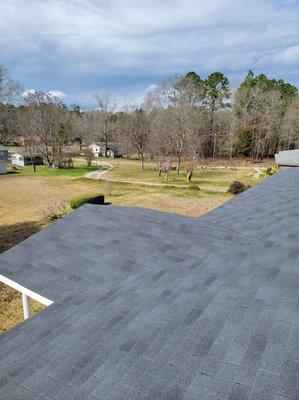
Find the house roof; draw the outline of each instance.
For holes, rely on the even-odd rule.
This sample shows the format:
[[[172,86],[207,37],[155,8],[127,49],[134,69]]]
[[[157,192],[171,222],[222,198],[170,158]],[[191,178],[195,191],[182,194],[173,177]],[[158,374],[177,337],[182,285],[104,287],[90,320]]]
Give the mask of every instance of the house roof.
[[[0,274],[53,301],[51,306],[0,336],[0,399],[79,399],[132,400],[171,399],[194,400],[298,399],[299,389],[298,311],[299,277],[298,251],[299,223],[298,205],[299,195],[299,169],[294,168],[277,174],[201,218],[195,219],[145,209],[87,205],[0,255]]]

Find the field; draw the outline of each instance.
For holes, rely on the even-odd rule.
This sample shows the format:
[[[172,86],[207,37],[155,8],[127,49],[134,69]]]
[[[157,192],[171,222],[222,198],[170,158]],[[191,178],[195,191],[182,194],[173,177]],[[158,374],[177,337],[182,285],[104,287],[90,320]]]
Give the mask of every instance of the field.
[[[48,223],[43,216],[43,211],[57,202],[67,203],[72,197],[82,194],[94,193],[105,194],[106,201],[116,205],[138,206],[151,208],[191,216],[198,216],[205,213],[231,198],[227,191],[228,186],[232,180],[240,180],[247,184],[253,185],[261,179],[254,178],[255,171],[252,165],[244,165],[237,167],[233,165],[206,165],[197,168],[191,183],[187,183],[185,170],[177,177],[175,170],[170,173],[166,183],[164,175],[159,176],[156,168],[156,164],[152,162],[146,163],[145,170],[141,173],[138,161],[98,159],[104,166],[96,163],[90,168],[84,165],[84,159],[75,159],[75,169],[51,170],[43,166],[37,166],[37,172],[33,172],[31,167],[25,167],[17,171],[11,171],[6,175],[0,176],[0,252],[4,251],[36,232]],[[21,299],[19,294],[11,289],[2,285],[0,289],[0,333],[19,322],[22,318]],[[84,177],[88,173],[101,174],[102,179],[97,180]],[[41,306],[34,302],[34,311],[40,310]]]
[[[232,180],[241,180],[248,184],[255,184],[254,171],[252,167],[240,166],[238,168],[232,165],[203,165],[196,168],[193,175],[191,184],[187,183],[186,174],[184,168],[178,176],[175,170],[170,172],[166,178],[163,173],[159,176],[157,169],[157,164],[153,163],[146,163],[144,171],[141,171],[138,163],[127,160],[115,160],[111,165],[110,170],[106,171],[104,175],[107,179],[115,180],[125,182],[135,182],[140,184],[167,185],[174,187],[178,186],[181,188],[186,187],[188,188],[197,186],[197,189],[209,191],[217,191],[226,192],[229,185]]]

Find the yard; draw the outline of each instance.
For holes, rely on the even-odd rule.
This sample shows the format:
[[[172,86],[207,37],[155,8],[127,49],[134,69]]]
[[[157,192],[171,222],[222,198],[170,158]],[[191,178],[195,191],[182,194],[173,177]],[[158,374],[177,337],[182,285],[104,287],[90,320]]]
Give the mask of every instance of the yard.
[[[169,173],[167,177],[162,173],[160,176],[157,171],[157,164],[153,162],[145,163],[145,169],[141,172],[138,162],[127,160],[117,160],[107,161],[111,168],[105,172],[104,177],[108,179],[124,182],[135,182],[141,184],[164,185],[184,187],[193,187],[197,186],[197,189],[212,191],[217,191],[226,192],[229,185],[232,180],[241,180],[248,184],[253,185],[257,182],[254,176],[255,172],[252,167],[244,166],[235,167],[234,165],[202,165],[195,168],[192,179],[191,184],[187,183],[186,172],[183,168],[178,176],[175,170]]]
[[[238,167],[226,165],[207,166],[203,169],[198,167],[190,184],[186,180],[186,174],[183,170],[179,177],[174,170],[169,175],[167,184],[164,180],[164,176],[159,176],[156,170],[156,164],[152,162],[146,163],[144,172],[140,171],[138,161],[134,161],[119,159],[113,160],[99,159],[99,162],[111,165],[109,169],[102,173],[102,177],[107,181],[87,179],[84,175],[102,168],[99,164],[89,168],[84,165],[84,160],[79,159],[75,161],[75,169],[50,170],[43,166],[37,166],[37,172],[33,172],[30,166],[17,171],[11,171],[6,175],[0,176],[0,252],[4,251],[36,232],[49,222],[44,220],[42,210],[58,201],[67,202],[73,197],[81,194],[96,193],[105,194],[106,201],[116,205],[138,206],[152,208],[169,212],[192,216],[198,216],[205,213],[231,198],[231,195],[226,192],[230,182],[234,180],[240,180],[247,184],[255,184],[260,180],[253,177],[255,173],[253,166],[242,166]],[[22,318],[21,299],[18,293],[2,285],[0,289],[0,333],[19,322]],[[34,311],[40,309],[40,305],[34,302]]]

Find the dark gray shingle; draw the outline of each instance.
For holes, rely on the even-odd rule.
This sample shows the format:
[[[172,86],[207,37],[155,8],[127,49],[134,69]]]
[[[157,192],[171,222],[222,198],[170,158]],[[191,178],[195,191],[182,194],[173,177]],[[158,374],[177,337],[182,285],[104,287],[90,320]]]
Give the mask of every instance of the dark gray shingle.
[[[201,218],[196,219],[143,209],[86,205],[62,220],[43,230],[0,256],[0,273],[55,302],[51,306],[0,336],[0,399],[65,399],[192,400],[198,398],[209,400],[284,399],[295,400],[299,397],[298,376],[298,347],[299,325],[298,319],[299,273],[298,265],[299,211],[299,168],[281,172]]]

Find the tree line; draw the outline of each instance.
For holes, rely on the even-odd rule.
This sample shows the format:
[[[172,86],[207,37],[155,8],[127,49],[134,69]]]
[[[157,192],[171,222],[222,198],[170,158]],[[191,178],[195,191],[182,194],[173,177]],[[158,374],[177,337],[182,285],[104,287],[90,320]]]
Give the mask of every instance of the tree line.
[[[128,105],[119,110],[110,95],[98,92],[93,95],[98,106],[93,110],[82,110],[76,105],[68,107],[59,99],[50,94],[40,91],[32,91],[20,99],[22,88],[20,84],[10,78],[8,72],[4,67],[0,67],[0,144],[6,144],[18,137],[22,137],[29,154],[40,153],[48,165],[59,167],[64,156],[65,148],[76,141],[81,147],[96,141],[102,143],[107,151],[110,142],[119,142],[126,154],[138,154],[142,170],[145,156],[149,156],[153,160],[175,159],[178,174],[183,161],[192,162],[201,158],[244,157],[251,157],[258,160],[267,157],[271,157],[279,150],[293,149],[299,147],[299,103],[298,88],[282,80],[270,79],[265,74],[255,75],[251,70],[237,89],[232,91],[228,78],[221,72],[213,72],[203,80],[196,72],[189,72],[185,75],[173,76],[157,85],[155,89],[146,96],[142,105],[138,108]]]

